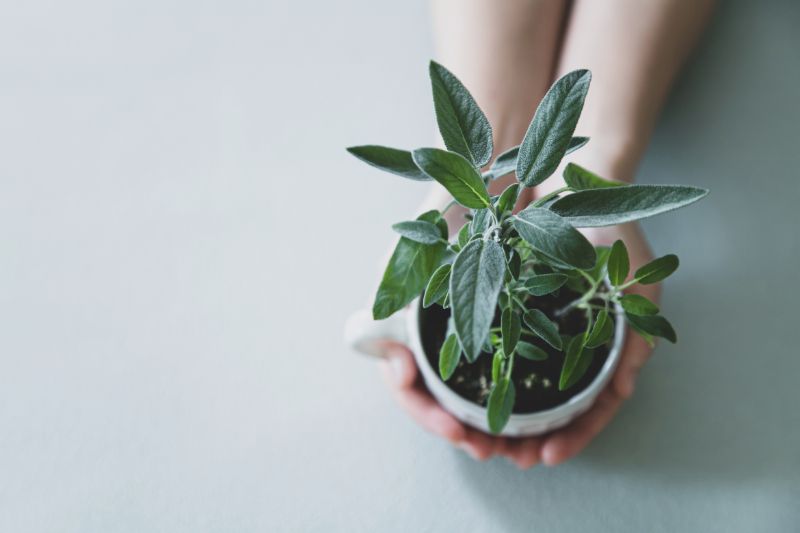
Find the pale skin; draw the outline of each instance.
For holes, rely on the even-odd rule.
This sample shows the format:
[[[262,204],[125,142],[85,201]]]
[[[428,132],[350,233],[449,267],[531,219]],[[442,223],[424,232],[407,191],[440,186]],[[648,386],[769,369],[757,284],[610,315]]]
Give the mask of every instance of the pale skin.
[[[695,44],[711,14],[714,0],[577,0],[571,3],[557,0],[433,0],[434,35],[438,52],[436,59],[453,71],[467,86],[494,128],[495,155],[521,142],[538,103],[552,82],[565,73],[581,67],[591,69],[594,79],[575,135],[590,136],[590,143],[567,158],[605,177],[632,183],[657,118],[678,71]],[[405,346],[387,343],[383,371],[395,399],[417,423],[481,460],[497,455],[506,456],[522,469],[540,463],[556,465],[578,454],[611,420],[624,400],[633,394],[636,378],[653,349],[639,336],[629,331],[617,371],[592,408],[566,427],[546,435],[519,439],[494,437],[464,425],[443,409],[422,385],[412,354]],[[629,249],[632,271],[654,257],[637,224],[619,226],[587,229],[583,232],[595,245],[608,245],[621,238]],[[561,186],[560,171],[520,200],[520,206]],[[422,208],[441,208],[451,198],[439,187],[428,196]],[[661,291],[656,284],[631,288],[657,302]],[[453,209],[447,214],[452,229],[463,223],[463,211]],[[510,176],[491,185],[495,195],[514,179]]]

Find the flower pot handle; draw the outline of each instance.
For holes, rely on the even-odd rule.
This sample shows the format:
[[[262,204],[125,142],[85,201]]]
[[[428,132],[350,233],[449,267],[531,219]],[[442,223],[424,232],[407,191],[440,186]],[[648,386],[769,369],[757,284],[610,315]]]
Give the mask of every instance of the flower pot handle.
[[[370,310],[363,309],[353,313],[346,321],[344,335],[345,343],[353,349],[364,354],[379,357],[384,357],[387,343],[395,343],[407,344],[406,321],[406,310],[395,314],[384,320],[374,320]]]

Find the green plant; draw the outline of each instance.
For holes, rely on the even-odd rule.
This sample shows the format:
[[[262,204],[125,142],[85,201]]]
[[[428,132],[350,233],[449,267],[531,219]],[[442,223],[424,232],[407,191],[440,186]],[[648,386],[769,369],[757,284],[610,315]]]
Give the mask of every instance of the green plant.
[[[539,338],[565,354],[558,384],[560,391],[573,386],[589,367],[594,350],[613,338],[615,307],[619,304],[630,327],[651,342],[655,336],[676,342],[676,333],[655,304],[642,296],[623,292],[634,284],[658,283],[678,268],[676,255],[663,256],[638,269],[628,282],[629,262],[625,244],[618,240],[611,248],[595,247],[575,228],[605,226],[641,219],[691,204],[707,194],[705,189],[673,185],[629,185],[607,180],[570,162],[562,174],[567,185],[531,203],[517,214],[512,213],[522,188],[539,185],[556,171],[565,155],[587,143],[589,139],[573,135],[592,78],[588,70],[576,70],[557,80],[542,100],[520,145],[497,156],[486,171],[493,152],[492,130],[487,119],[463,84],[443,66],[431,61],[430,70],[437,123],[447,149],[425,148],[407,151],[373,145],[350,147],[347,151],[368,164],[412,180],[439,182],[455,199],[442,212],[435,210],[392,226],[401,236],[385,271],[373,307],[374,319],[386,319],[422,293],[424,308],[436,304],[452,309],[449,329],[439,355],[439,372],[444,381],[451,377],[462,357],[472,364],[484,352],[493,358],[492,385],[487,405],[489,428],[496,433],[502,430],[512,411],[516,394],[511,374],[516,356],[539,361],[548,354],[524,338]],[[568,338],[559,334],[558,325],[536,307],[536,298],[555,292],[565,285],[581,295],[557,313],[585,312],[586,332]],[[457,203],[469,209],[467,222],[451,243],[443,213]],[[514,172],[518,180],[497,196],[490,196],[487,187],[490,181]],[[498,313],[501,324],[492,327]]]

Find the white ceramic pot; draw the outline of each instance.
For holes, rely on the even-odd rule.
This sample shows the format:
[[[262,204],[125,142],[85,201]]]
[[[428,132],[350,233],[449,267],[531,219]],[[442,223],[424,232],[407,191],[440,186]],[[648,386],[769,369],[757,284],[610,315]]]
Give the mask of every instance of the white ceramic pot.
[[[379,355],[381,351],[380,343],[389,340],[404,344],[411,349],[426,385],[432,394],[446,410],[464,423],[489,433],[486,408],[461,397],[444,383],[439,376],[437,369],[432,368],[423,350],[419,328],[420,301],[416,298],[406,311],[398,313],[382,321],[373,321],[369,311],[359,311],[349,319],[345,329],[345,340],[350,346],[358,351],[372,355]],[[564,426],[589,408],[609,381],[619,361],[625,334],[625,327],[622,308],[618,304],[615,309],[616,320],[613,344],[600,372],[588,387],[559,406],[530,414],[512,414],[501,434],[507,436],[529,436],[541,434]]]

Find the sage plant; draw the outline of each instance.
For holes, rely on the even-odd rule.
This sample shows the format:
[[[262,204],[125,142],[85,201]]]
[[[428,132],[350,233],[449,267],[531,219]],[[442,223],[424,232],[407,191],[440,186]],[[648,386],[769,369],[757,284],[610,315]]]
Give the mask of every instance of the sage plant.
[[[570,162],[562,173],[566,185],[530,203],[514,215],[513,211],[522,189],[537,186],[555,173],[565,155],[585,145],[590,139],[573,136],[591,80],[589,70],[574,70],[558,80],[544,96],[520,145],[498,155],[492,162],[493,138],[489,121],[461,82],[443,66],[431,61],[429,68],[437,123],[447,149],[423,148],[409,151],[374,145],[348,147],[350,154],[373,166],[414,181],[435,181],[444,186],[454,199],[443,211],[433,210],[392,227],[401,236],[382,278],[373,307],[374,319],[385,319],[421,295],[424,308],[436,304],[450,309],[451,317],[439,357],[439,374],[447,382],[463,357],[470,364],[480,357],[492,357],[492,382],[487,405],[489,430],[500,433],[512,413],[516,391],[511,377],[516,357],[539,361],[548,357],[547,352],[529,341],[538,338],[562,353],[563,362],[558,383],[559,390],[568,390],[584,375],[592,360],[594,350],[613,339],[618,305],[625,311],[621,315],[628,325],[651,343],[656,336],[675,342],[676,334],[655,303],[642,296],[624,293],[631,285],[658,283],[677,269],[678,257],[665,255],[636,270],[628,281],[630,266],[625,244],[619,240],[610,247],[594,247],[576,228],[616,225],[659,214],[691,204],[707,194],[707,189],[675,185],[631,185],[608,180]],[[565,285],[580,295],[555,314],[584,313],[586,330],[574,336],[561,336],[558,325],[537,307],[537,298],[553,293]],[[443,213],[456,203],[468,209],[467,221],[451,242]],[[488,183],[513,172],[517,179],[496,197],[489,194]]]

